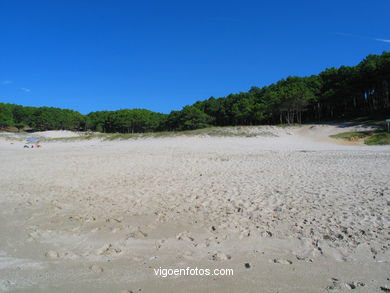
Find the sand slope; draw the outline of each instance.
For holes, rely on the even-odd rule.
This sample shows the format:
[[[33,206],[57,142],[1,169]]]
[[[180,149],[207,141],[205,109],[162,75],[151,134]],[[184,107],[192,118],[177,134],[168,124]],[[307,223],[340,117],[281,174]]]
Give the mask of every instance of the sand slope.
[[[272,132],[275,136],[243,137],[173,137],[104,142],[99,140],[45,143],[43,149],[22,149],[23,142],[0,139],[0,291],[11,292],[146,292],[347,292],[384,292],[379,288],[389,286],[390,147],[374,147],[343,144],[327,136],[341,130],[334,126],[309,125],[299,128],[252,127],[247,131]],[[154,276],[153,268],[233,268],[235,276],[173,277],[163,278]]]

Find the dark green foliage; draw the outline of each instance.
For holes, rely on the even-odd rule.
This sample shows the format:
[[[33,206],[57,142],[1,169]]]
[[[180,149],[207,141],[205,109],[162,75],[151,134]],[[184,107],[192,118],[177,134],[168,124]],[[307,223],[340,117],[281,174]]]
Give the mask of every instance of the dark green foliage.
[[[13,111],[12,113],[13,108],[12,108],[13,106],[9,104],[6,104],[0,103],[0,128],[3,127],[12,126],[16,123],[15,122],[13,118]]]
[[[86,117],[80,113],[72,110],[47,107],[25,107],[18,105],[0,103],[0,127],[12,126],[16,126],[18,129],[31,128],[35,130],[53,130],[57,129],[66,130],[86,130]]]
[[[63,109],[43,107],[39,108],[0,103],[0,127],[13,126],[22,129],[27,127],[39,130],[61,129],[76,130],[90,130],[102,132],[114,132],[129,133],[148,132],[168,130],[190,130],[206,127],[210,125],[223,126],[231,125],[290,124],[312,121],[316,122],[330,120],[349,119],[364,116],[372,116],[379,113],[383,116],[390,115],[390,52],[385,52],[381,55],[369,55],[357,66],[325,69],[321,74],[308,77],[289,77],[278,82],[262,88],[252,87],[249,91],[218,98],[211,97],[203,101],[199,101],[192,105],[184,107],[181,111],[173,111],[168,115],[141,109],[93,112],[85,116],[75,111]]]
[[[169,130],[190,130],[207,127],[212,122],[212,118],[208,115],[198,108],[194,106],[186,106],[180,111],[172,111],[168,116],[166,122],[166,128]]]
[[[125,110],[111,111],[105,111],[93,112],[87,115],[88,119],[88,128],[101,132],[114,132],[129,133],[148,132],[160,130],[160,128],[164,121],[166,115],[143,109],[123,109]]]

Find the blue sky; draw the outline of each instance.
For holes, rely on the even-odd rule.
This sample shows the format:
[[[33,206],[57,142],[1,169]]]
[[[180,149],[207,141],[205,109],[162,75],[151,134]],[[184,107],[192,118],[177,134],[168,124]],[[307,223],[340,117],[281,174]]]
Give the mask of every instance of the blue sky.
[[[0,0],[0,101],[33,106],[49,106],[74,109],[86,113],[97,110],[112,110],[124,108],[144,108],[165,113],[213,96],[218,97],[248,89],[252,86],[267,85],[290,75],[304,76],[318,73],[328,67],[356,64],[368,54],[380,54],[384,51],[390,51],[390,0],[320,1],[212,1],[182,1],[69,0],[65,1],[13,0]]]

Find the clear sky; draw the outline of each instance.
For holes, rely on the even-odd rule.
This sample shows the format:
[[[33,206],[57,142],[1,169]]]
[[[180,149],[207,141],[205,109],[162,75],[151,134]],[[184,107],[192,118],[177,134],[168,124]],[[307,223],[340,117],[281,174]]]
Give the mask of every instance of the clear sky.
[[[390,0],[264,1],[227,1],[199,0],[195,1],[69,0],[0,0],[0,101],[32,106],[49,106],[74,109],[84,113],[97,110],[114,110],[124,108],[144,108],[165,113],[213,96],[218,97],[241,91],[247,91],[250,87],[267,85],[290,75],[304,76],[318,73],[328,67],[356,64],[368,54],[380,54],[384,51],[390,51]]]

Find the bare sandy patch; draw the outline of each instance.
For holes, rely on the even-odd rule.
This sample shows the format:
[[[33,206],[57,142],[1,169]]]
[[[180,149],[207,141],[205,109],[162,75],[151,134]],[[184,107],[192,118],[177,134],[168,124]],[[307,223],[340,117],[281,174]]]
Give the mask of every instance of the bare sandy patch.
[[[0,253],[0,290],[12,292],[181,292],[260,292],[320,292],[333,291],[380,292],[380,287],[388,286],[389,257],[390,147],[377,147],[341,145],[326,137],[338,127],[305,126],[297,128],[248,128],[251,133],[268,131],[274,134],[269,136],[231,137],[189,136],[134,139],[119,141],[84,140],[68,142],[48,142],[40,149],[22,149],[22,142],[0,139]],[[157,277],[153,272],[159,268],[233,268],[234,276]]]

